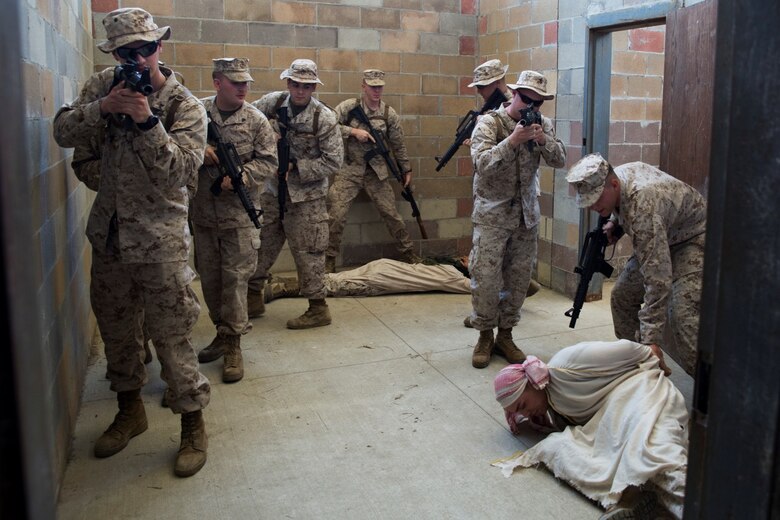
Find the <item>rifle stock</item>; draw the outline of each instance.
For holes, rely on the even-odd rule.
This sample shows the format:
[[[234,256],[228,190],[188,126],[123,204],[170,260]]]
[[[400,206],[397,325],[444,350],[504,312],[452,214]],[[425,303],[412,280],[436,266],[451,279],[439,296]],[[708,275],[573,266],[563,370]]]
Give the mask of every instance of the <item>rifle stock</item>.
[[[216,144],[216,152],[219,162],[218,167],[220,174],[212,184],[210,190],[215,196],[219,196],[222,190],[221,185],[222,181],[226,176],[230,178],[233,189],[256,229],[262,227],[258,217],[262,214],[262,210],[257,210],[247,192],[243,179],[244,169],[234,144],[223,140],[216,124],[211,119],[208,123],[208,138]]]
[[[572,308],[565,312],[565,316],[571,318],[569,327],[574,328],[586,298],[589,285],[594,274],[601,273],[606,278],[611,277],[614,269],[605,259],[605,251],[609,244],[606,233],[602,229],[608,219],[607,217],[599,217],[596,227],[587,233],[578,264],[573,271],[581,276],[575,296]],[[616,226],[613,231],[613,235],[617,240],[623,235],[622,227]]]
[[[483,114],[491,110],[497,109],[506,99],[503,92],[500,89],[496,88],[488,99],[483,105],[479,112],[472,110],[468,112],[458,125],[454,142],[441,157],[436,158],[437,162],[436,171],[440,170],[446,165],[466,139],[470,138],[476,125],[478,116]]]
[[[373,149],[368,151],[364,157],[367,162],[377,155],[381,155],[393,175],[402,186],[402,196],[410,205],[412,209],[412,216],[416,219],[422,238],[427,239],[428,237],[421,216],[419,208],[414,198],[412,190],[409,186],[404,186],[404,179],[397,162],[395,158],[391,156],[390,150],[387,146],[381,133],[372,126],[368,117],[359,102],[349,113],[350,117],[353,117],[368,128],[371,135],[374,140]]]

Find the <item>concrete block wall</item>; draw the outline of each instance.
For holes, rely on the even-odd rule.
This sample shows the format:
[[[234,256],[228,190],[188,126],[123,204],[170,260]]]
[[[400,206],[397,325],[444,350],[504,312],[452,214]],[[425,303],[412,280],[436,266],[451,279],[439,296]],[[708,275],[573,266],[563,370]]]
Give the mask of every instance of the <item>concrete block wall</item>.
[[[465,88],[476,64],[477,30],[476,0],[347,0],[337,4],[308,0],[294,2],[235,0],[92,0],[95,44],[105,38],[102,17],[116,7],[142,6],[154,15],[157,24],[172,26],[172,38],[163,45],[162,60],[184,76],[186,86],[198,97],[212,95],[211,59],[226,56],[248,56],[253,77],[252,100],[268,92],[286,88],[279,75],[295,58],[308,58],[317,62],[324,85],[318,87],[318,97],[331,106],[360,93],[361,71],[367,68],[382,68],[388,75],[384,98],[401,116],[414,172],[413,188],[430,239],[422,241],[408,203],[398,197],[398,208],[421,255],[466,254],[470,248],[471,166],[465,151],[439,172],[435,172],[435,155],[443,153],[452,141],[460,117],[478,104],[474,90]],[[363,194],[355,201],[348,220],[338,264],[355,265],[383,256],[397,257],[395,244],[369,199]],[[94,49],[96,70],[115,64],[112,57]],[[274,270],[294,270],[294,263],[285,248]]]
[[[32,288],[38,295],[41,330],[28,332],[41,335],[46,376],[41,383],[48,409],[40,412],[50,414],[56,430],[52,432],[52,475],[61,476],[66,465],[71,433],[76,419],[88,356],[95,329],[95,322],[89,299],[90,248],[85,236],[86,219],[94,196],[75,177],[70,166],[72,151],[61,149],[52,139],[52,122],[57,109],[77,95],[79,87],[92,71],[92,20],[90,3],[85,0],[41,0],[37,2],[19,2],[21,34],[21,57],[25,98],[27,154],[28,171],[18,173],[20,180],[30,183],[31,200],[27,201],[32,213],[33,240],[37,245],[37,254],[32,259],[38,273],[37,286]]]

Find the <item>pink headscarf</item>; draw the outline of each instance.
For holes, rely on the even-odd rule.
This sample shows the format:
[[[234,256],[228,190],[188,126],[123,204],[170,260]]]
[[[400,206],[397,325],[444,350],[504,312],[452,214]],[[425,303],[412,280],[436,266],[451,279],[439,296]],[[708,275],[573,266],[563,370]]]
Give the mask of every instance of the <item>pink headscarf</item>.
[[[546,364],[533,355],[529,355],[522,364],[514,364],[504,367],[497,375],[494,381],[495,392],[497,401],[505,408],[509,406],[517,400],[524,390],[527,382],[530,382],[533,387],[537,389],[541,389],[545,388],[549,381],[549,371]]]
[[[505,416],[508,424],[513,434],[519,434],[518,422],[528,419],[533,427],[536,422],[544,419],[531,417],[525,418],[520,414],[510,412],[505,409],[514,403],[521,395],[529,381],[534,388],[541,390],[546,387],[549,382],[549,371],[546,364],[530,354],[522,364],[514,364],[504,367],[497,375],[494,381],[494,387],[497,400],[505,410]]]

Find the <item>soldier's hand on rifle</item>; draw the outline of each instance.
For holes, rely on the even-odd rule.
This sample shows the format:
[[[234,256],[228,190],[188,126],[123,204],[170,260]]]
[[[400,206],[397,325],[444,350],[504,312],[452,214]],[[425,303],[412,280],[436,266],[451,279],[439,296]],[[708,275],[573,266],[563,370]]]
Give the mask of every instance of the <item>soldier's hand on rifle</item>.
[[[104,97],[99,102],[100,111],[102,115],[111,113],[118,114],[125,114],[131,118],[135,123],[142,123],[148,120],[152,113],[146,97],[142,94],[131,89],[127,89],[124,82],[120,82]]]
[[[525,127],[519,124],[517,124],[508,138],[511,144],[516,147],[528,142],[532,140],[543,139],[544,135],[541,126],[537,124],[535,124]]]
[[[360,142],[369,142],[367,141],[375,142],[374,138],[371,135],[368,131],[358,128],[352,128],[350,131],[350,135],[356,138]]]
[[[410,171],[404,174],[404,180],[403,187],[405,188],[409,186],[411,182],[412,178],[412,171]]]
[[[613,245],[619,239],[615,237],[614,233],[616,226],[615,222],[609,219],[602,228],[607,237],[608,245]]]
[[[229,176],[225,176],[222,180],[221,185],[222,190],[229,190],[234,191],[232,181]],[[242,172],[242,182],[246,186],[248,178],[246,172]]]
[[[214,166],[219,164],[219,160],[214,147],[207,145],[204,154],[204,165],[209,166]]]
[[[124,88],[124,82],[121,82],[110,91],[108,95],[101,100],[100,105],[101,113],[113,113],[124,114],[131,118],[135,123],[144,123],[152,114],[146,96],[132,89]]]

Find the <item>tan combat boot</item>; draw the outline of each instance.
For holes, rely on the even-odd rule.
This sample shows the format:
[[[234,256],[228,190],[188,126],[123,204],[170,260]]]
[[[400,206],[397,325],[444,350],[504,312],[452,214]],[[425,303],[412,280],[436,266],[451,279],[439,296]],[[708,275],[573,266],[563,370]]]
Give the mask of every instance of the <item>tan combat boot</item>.
[[[335,262],[336,258],[331,256],[326,256],[325,261],[325,272],[328,273],[335,273]]]
[[[505,358],[510,364],[518,364],[525,361],[526,357],[522,350],[519,349],[513,341],[511,328],[505,329],[499,328],[497,336],[496,335],[495,345],[498,354]]]
[[[97,440],[94,447],[95,456],[101,458],[110,457],[125,448],[131,438],[147,430],[148,424],[143,403],[140,396],[140,389],[131,391],[119,392],[117,396],[119,410],[110,426]]]
[[[248,289],[247,294],[247,311],[249,319],[257,318],[265,314],[264,290],[259,291],[255,291],[251,289]]]
[[[327,304],[324,299],[309,299],[309,308],[305,313],[296,319],[292,319],[287,322],[287,328],[294,329],[304,329],[329,325],[332,321]]]
[[[480,331],[479,339],[474,349],[472,360],[473,367],[478,368],[483,368],[488,367],[494,345],[494,336],[492,328],[487,330]]]
[[[174,473],[180,477],[188,477],[194,475],[205,465],[207,458],[208,439],[205,430],[205,425],[202,414],[202,410],[199,411],[182,413],[181,418],[181,442],[175,464]]]
[[[224,361],[222,379],[224,383],[230,383],[240,381],[244,375],[242,355],[240,345],[241,335],[230,335],[226,336],[224,356]]]
[[[220,358],[224,355],[226,337],[224,334],[218,333],[217,334],[210,344],[198,353],[198,361],[201,363],[208,363]]]

